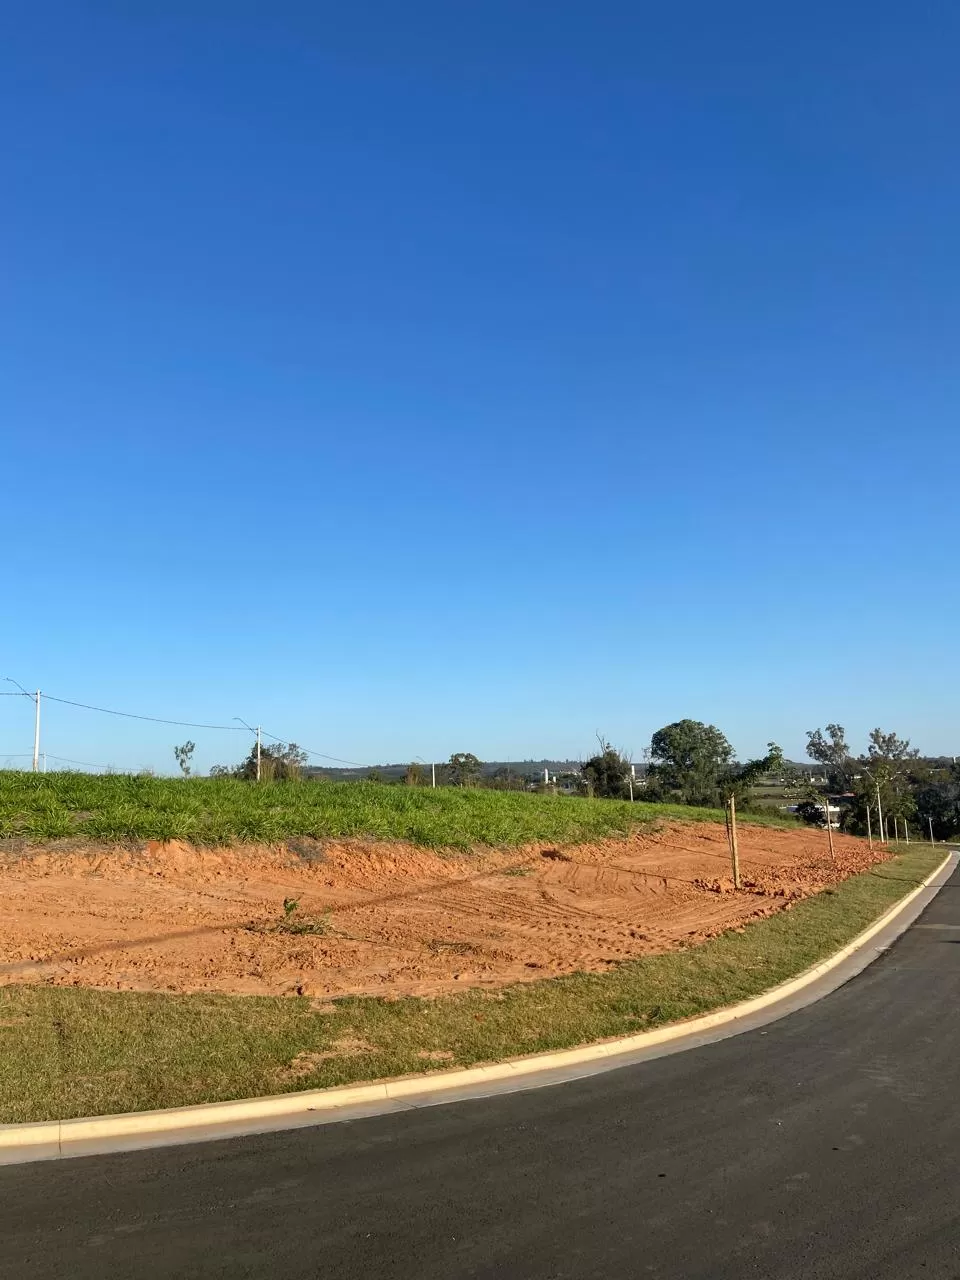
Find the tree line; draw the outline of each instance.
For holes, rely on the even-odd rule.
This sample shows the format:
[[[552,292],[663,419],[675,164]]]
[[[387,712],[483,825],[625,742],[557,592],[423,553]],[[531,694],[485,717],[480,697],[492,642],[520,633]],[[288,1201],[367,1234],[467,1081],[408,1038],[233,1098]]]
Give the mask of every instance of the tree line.
[[[960,834],[960,765],[952,758],[926,758],[896,733],[875,729],[869,734],[867,751],[854,755],[847,742],[845,728],[838,724],[828,724],[825,729],[808,730],[807,755],[823,768],[823,781],[800,788],[798,815],[816,826],[825,824],[825,806],[832,800],[838,804],[840,829],[864,836],[870,830],[881,836],[895,823],[898,828],[920,827],[938,840],[948,840]]]
[[[778,744],[770,742],[763,756],[740,763],[728,738],[716,726],[684,718],[654,732],[637,776],[635,762],[600,736],[596,752],[583,762],[578,773],[566,773],[547,785],[539,774],[505,768],[485,774],[483,763],[473,752],[456,752],[445,762],[431,767],[413,761],[400,779],[385,779],[375,768],[367,771],[366,780],[415,787],[431,786],[435,776],[437,786],[521,791],[546,790],[621,800],[642,797],[645,801],[676,803],[696,807],[724,808],[732,797],[741,809],[756,808],[755,789],[761,781],[779,787],[784,801],[792,801],[801,820],[823,827],[832,804],[840,811],[835,823],[843,831],[864,836],[871,829],[879,836],[892,824],[921,826],[940,841],[960,835],[960,767],[954,759],[927,759],[896,733],[873,729],[865,751],[855,755],[848,744],[844,727],[834,723],[807,732],[807,757],[820,769],[817,781],[807,779],[786,762]],[[291,781],[303,778],[308,756],[294,743],[277,743],[260,748],[260,775],[263,780]],[[236,766],[213,766],[211,776],[254,780],[257,776],[256,747]],[[183,774],[189,774],[193,742],[174,749]]]

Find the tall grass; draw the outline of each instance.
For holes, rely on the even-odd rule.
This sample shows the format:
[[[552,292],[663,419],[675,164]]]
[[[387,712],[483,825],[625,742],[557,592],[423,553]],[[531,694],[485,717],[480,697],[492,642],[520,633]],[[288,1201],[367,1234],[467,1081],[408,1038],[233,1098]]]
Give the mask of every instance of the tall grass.
[[[428,847],[468,848],[477,845],[513,846],[540,841],[570,843],[624,834],[658,819],[722,820],[721,813],[701,809],[484,790],[392,786],[362,782],[266,782],[258,785],[233,779],[167,779],[136,775],[41,774],[0,771],[0,837],[36,841],[80,836],[104,842],[180,839],[206,845],[280,841],[297,836],[400,839]]]

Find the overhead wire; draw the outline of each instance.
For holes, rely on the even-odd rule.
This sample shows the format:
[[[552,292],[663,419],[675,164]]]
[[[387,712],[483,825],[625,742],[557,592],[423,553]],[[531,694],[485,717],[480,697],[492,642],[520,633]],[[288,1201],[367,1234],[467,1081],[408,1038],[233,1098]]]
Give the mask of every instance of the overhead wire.
[[[180,721],[124,712],[69,700],[42,693],[43,700],[120,717],[174,726],[210,730],[243,732],[243,729],[235,725],[226,726],[222,725]]]
[[[251,732],[250,726],[209,724],[193,722],[186,722],[134,713],[129,713],[58,697],[44,692],[41,697],[47,701],[118,717],[173,726],[215,731]],[[309,756],[350,767],[367,768],[365,764],[347,760],[307,748],[301,747]],[[34,695],[24,692],[12,692],[0,691],[0,696],[25,696],[31,699]],[[286,740],[261,729],[262,735],[278,743]],[[86,763],[50,756],[68,763]],[[86,767],[105,768],[110,766],[96,765],[90,765]]]
[[[311,750],[297,743],[298,747],[309,755],[322,759],[337,763],[359,768],[366,768],[370,766],[347,760]],[[273,741],[280,743],[286,741],[266,731],[261,729],[261,733]]]

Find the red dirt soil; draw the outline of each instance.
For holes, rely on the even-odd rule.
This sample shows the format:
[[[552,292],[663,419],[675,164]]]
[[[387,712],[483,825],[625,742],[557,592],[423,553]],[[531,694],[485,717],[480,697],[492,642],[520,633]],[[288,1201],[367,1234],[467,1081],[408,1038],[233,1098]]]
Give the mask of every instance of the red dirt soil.
[[[651,833],[558,850],[545,846],[445,856],[401,843],[325,842],[308,861],[282,846],[205,850],[178,843],[148,845],[140,852],[103,848],[67,852],[31,851],[0,865],[0,984],[41,983],[123,990],[335,997],[348,994],[427,995],[469,986],[489,987],[581,970],[600,970],[629,958],[684,947],[779,910],[885,858],[859,839],[835,836],[837,866],[831,863],[825,832],[744,826],[739,833],[743,891],[733,891],[724,829],[721,825],[674,823]],[[285,916],[284,899],[298,903]]]

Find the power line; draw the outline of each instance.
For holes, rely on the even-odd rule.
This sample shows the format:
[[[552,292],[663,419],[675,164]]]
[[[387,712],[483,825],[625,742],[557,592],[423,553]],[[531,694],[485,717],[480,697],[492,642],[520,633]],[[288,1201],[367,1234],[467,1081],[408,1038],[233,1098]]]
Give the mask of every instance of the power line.
[[[111,765],[80,761],[61,757],[44,752],[43,755],[47,758],[62,763],[69,763],[79,765],[90,768],[103,769],[108,769],[112,767]]]
[[[66,699],[43,693],[42,698],[47,701],[104,714],[147,722],[187,728],[219,731],[242,732],[249,730],[249,726],[207,724],[192,722],[185,722],[133,713],[129,713]],[[301,748],[309,755],[331,762],[357,768],[367,768],[365,764],[347,760],[324,753],[305,748]],[[86,767],[107,768],[111,766],[89,764],[60,757],[50,756],[63,762],[84,764]],[[0,696],[25,696],[31,699],[34,695],[24,692],[12,692],[0,691]],[[262,733],[273,741],[280,743],[286,740],[262,730]]]
[[[234,725],[229,726],[179,721],[114,710],[68,700],[43,693],[44,700],[110,715],[161,724],[198,729],[243,732],[243,730]]]
[[[326,760],[354,767],[365,768],[369,766],[356,762],[346,760],[314,751],[296,744],[302,750],[308,754]],[[282,743],[284,740],[262,729],[263,735],[278,743]]]

